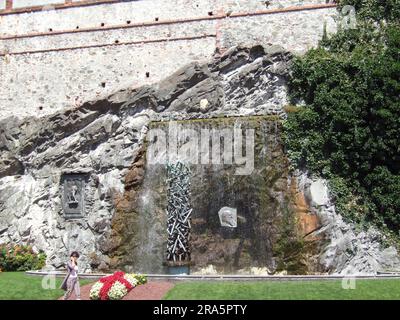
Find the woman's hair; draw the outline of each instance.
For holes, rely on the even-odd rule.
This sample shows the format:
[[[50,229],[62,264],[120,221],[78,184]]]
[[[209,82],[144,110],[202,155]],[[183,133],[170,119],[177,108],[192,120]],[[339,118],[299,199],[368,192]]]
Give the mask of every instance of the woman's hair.
[[[73,251],[70,256],[70,257],[74,257],[79,258],[79,253],[77,251]],[[78,265],[77,261],[75,261],[75,264]]]

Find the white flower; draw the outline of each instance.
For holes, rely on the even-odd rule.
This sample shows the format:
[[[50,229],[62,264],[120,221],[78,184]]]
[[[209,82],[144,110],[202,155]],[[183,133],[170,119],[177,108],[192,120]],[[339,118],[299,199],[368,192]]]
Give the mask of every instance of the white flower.
[[[136,280],[136,275],[134,274],[125,274],[124,277],[133,287],[137,286],[138,282],[137,278]]]
[[[119,300],[123,298],[128,292],[127,287],[126,289],[125,285],[118,281],[116,281],[112,286],[109,291],[108,294],[109,299],[112,300]]]
[[[99,300],[100,298],[100,291],[103,286],[103,283],[99,282],[101,281],[98,281],[91,287],[90,294],[90,299],[95,300]]]

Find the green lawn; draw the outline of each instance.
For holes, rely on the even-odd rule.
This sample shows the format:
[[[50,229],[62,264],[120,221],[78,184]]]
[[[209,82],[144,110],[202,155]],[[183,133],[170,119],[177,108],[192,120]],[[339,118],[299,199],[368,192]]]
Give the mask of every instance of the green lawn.
[[[373,299],[400,299],[400,279],[387,279],[383,280],[356,280],[356,289],[343,289],[341,281],[332,280],[318,281],[282,281],[236,282],[219,282],[215,281],[211,282],[187,282],[177,283],[176,286],[165,295],[164,299],[169,300],[180,299],[193,300],[212,299],[210,300],[227,299],[269,300],[280,300],[284,299],[295,300],[313,300],[358,299],[362,300]]]
[[[178,282],[174,288],[168,292],[164,298],[168,300],[181,299],[199,300],[204,299],[216,300],[221,299],[269,299],[273,300],[286,299],[296,300],[301,299],[394,299],[400,299],[400,279],[389,280],[356,280],[356,289],[342,289],[342,281],[261,281],[257,282],[243,281],[234,282],[216,281],[206,281]],[[8,299],[15,300],[54,300],[63,295],[64,291],[59,289],[62,279],[57,277],[56,286],[57,289],[42,289],[42,277],[27,276],[24,272],[4,272],[0,274],[0,300]],[[81,285],[92,282],[92,280],[81,280]]]
[[[0,275],[0,300],[53,300],[57,299],[63,295],[64,291],[59,288],[63,279],[57,277],[55,289],[42,289],[42,277],[28,276],[23,272],[2,272]],[[80,284],[83,285],[94,281],[84,280],[80,280]]]

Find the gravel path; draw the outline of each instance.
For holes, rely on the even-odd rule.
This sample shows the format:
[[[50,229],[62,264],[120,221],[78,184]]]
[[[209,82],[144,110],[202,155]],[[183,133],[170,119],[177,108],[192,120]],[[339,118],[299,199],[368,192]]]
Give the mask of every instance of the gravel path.
[[[174,283],[167,281],[150,281],[144,285],[140,285],[131,290],[122,300],[161,300],[164,295],[171,289],[174,287]],[[81,300],[90,300],[89,295],[92,284],[88,284],[81,287]],[[75,296],[74,292],[68,300],[75,300]]]

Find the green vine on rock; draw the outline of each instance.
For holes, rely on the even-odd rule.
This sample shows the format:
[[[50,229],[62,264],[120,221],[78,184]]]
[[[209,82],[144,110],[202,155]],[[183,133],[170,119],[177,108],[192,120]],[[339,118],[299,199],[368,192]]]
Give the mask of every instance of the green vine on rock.
[[[345,5],[351,5],[355,7],[357,15],[357,25],[356,29],[342,30],[329,38],[325,37],[319,47],[294,60],[289,86],[292,105],[301,106],[294,112],[288,113],[288,119],[284,124],[285,142],[293,167],[304,169],[328,179],[335,199],[338,212],[350,220],[366,227],[373,225],[398,237],[400,230],[400,90],[400,0],[343,0],[338,2],[339,10]]]

